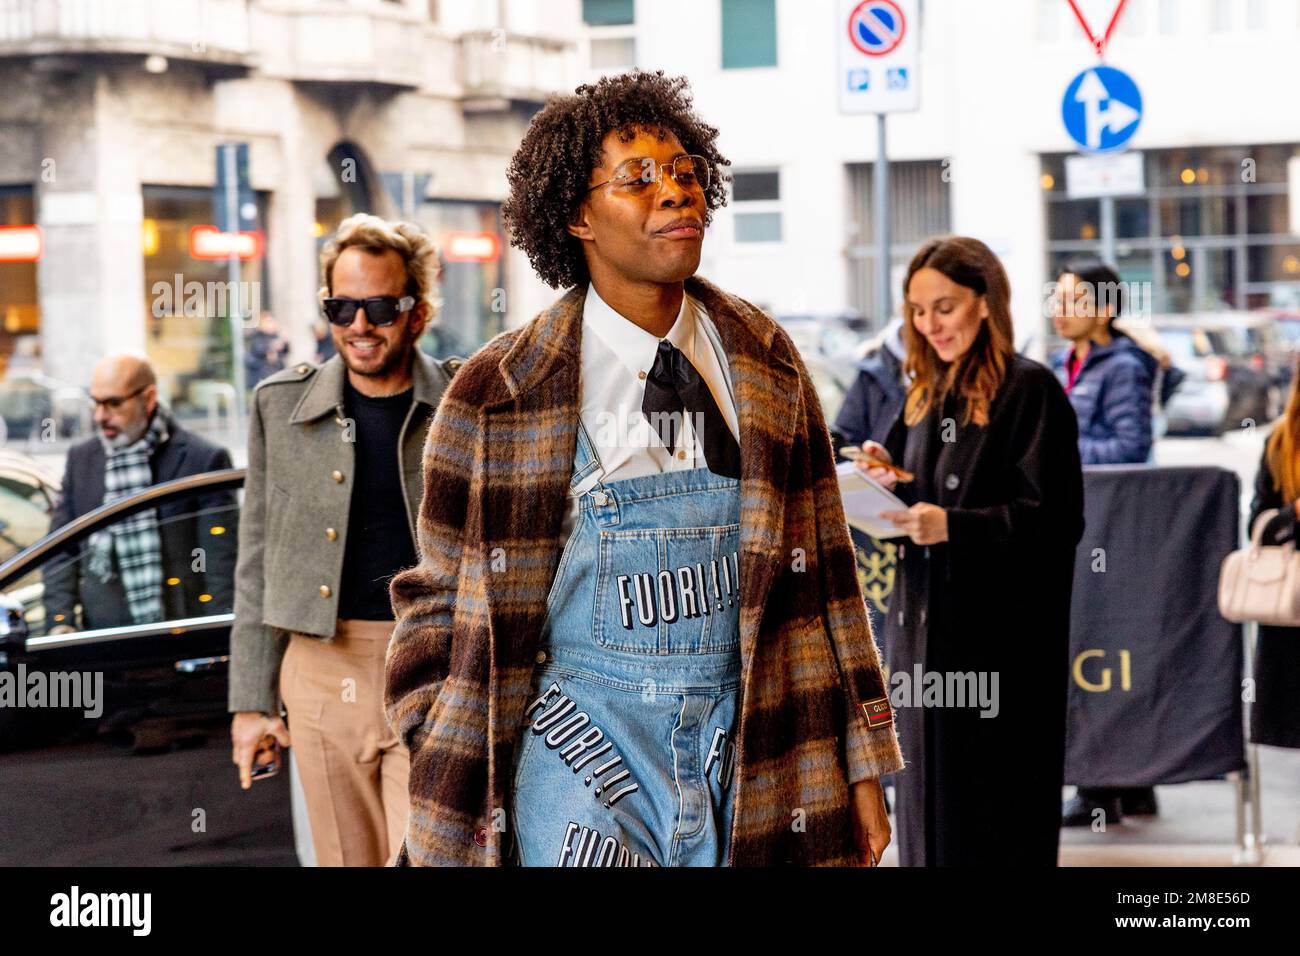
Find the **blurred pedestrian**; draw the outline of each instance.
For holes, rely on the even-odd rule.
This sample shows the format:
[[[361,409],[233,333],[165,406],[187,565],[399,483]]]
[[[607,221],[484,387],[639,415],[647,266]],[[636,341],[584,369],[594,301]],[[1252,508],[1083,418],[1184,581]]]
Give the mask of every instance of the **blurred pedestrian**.
[[[268,736],[288,747],[290,726],[319,865],[379,866],[394,858],[407,824],[408,753],[385,721],[382,696],[384,658],[394,624],[387,584],[394,573],[413,564],[425,433],[458,360],[437,363],[415,346],[431,316],[436,257],[432,241],[416,226],[359,214],[345,220],[322,252],[322,303],[339,354],[319,367],[305,362],[270,376],[257,387],[250,407],[248,469],[240,534],[229,687],[233,755],[243,788],[250,787],[254,753]],[[282,699],[290,725],[280,716]]]
[[[322,318],[318,318],[313,322],[312,329],[315,345],[315,364],[322,364],[337,353],[332,335],[330,331],[330,324]]]
[[[884,448],[869,442],[866,450],[887,461],[899,461],[915,480],[899,484],[896,472],[859,461],[859,467],[911,506],[882,514],[908,535],[887,621],[892,683],[901,676],[930,685],[903,695],[896,717],[910,760],[897,779],[899,840],[902,865],[1052,866],[1057,861],[1064,754],[1070,600],[1076,546],[1083,528],[1082,479],[1075,414],[1051,370],[1014,352],[1007,274],[988,246],[974,238],[950,237],[928,240],[912,259],[904,286],[906,370],[911,377],[904,412]],[[993,692],[977,707],[964,693],[973,681]],[[1015,778],[1014,796],[993,782],[1011,772]],[[940,689],[938,704],[930,698],[936,680]]]
[[[907,350],[901,338],[903,319],[894,319],[888,323],[857,364],[857,373],[844,399],[831,430],[837,449],[844,444],[860,445],[868,440],[884,444],[904,406],[907,380],[903,368]]]
[[[1258,630],[1252,670],[1256,697],[1250,707],[1249,732],[1251,743],[1300,749],[1300,629],[1261,625]],[[1286,410],[1270,433],[1258,468],[1248,527],[1252,530],[1262,514],[1275,508],[1277,512],[1265,525],[1263,539],[1265,544],[1280,544],[1288,540],[1300,543],[1297,535],[1300,512],[1300,375],[1292,379]]]
[[[1171,354],[1163,345],[1158,334],[1150,324],[1138,317],[1129,315],[1116,318],[1112,323],[1112,329],[1123,333],[1133,340],[1141,349],[1137,354],[1148,366],[1154,381],[1153,391],[1155,399],[1152,412],[1153,428],[1153,439],[1158,440],[1167,433],[1167,420],[1163,410],[1186,377],[1186,372],[1173,363]],[[1148,460],[1154,463],[1154,449]]]
[[[1123,287],[1115,269],[1097,260],[1087,260],[1068,264],[1059,277],[1051,302],[1055,331],[1070,343],[1066,348],[1052,356],[1052,364],[1071,401],[1078,420],[1080,454],[1083,464],[1119,464],[1147,462],[1152,444],[1153,373],[1157,361],[1128,336],[1111,325],[1123,309]]]
[[[233,596],[233,534],[213,533],[213,527],[229,527],[234,519],[235,498],[229,491],[178,498],[117,521],[94,534],[55,569],[46,572],[43,601],[50,634],[75,631],[79,606],[81,627],[90,629],[177,620],[202,614],[230,613]],[[99,360],[92,373],[89,391],[94,407],[95,436],[69,447],[60,496],[51,514],[50,530],[55,531],[82,515],[166,481],[233,466],[228,451],[181,426],[159,398],[154,370],[146,358],[116,353]],[[203,548],[205,570],[195,571],[194,551]]]
[[[266,378],[285,367],[289,344],[280,334],[279,328],[272,314],[264,311],[260,314],[257,326],[246,333],[245,356],[246,384],[250,389]]]

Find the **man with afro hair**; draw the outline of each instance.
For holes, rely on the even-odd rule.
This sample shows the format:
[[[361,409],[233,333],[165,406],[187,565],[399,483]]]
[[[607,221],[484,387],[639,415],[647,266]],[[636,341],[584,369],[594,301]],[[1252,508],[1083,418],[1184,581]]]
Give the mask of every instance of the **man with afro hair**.
[[[633,71],[552,100],[533,120],[508,169],[507,227],[543,281],[566,292],[550,309],[487,343],[454,378],[426,439],[419,564],[395,576],[390,587],[397,623],[385,665],[388,721],[411,752],[410,819],[399,864],[612,866],[875,865],[891,837],[878,777],[903,766],[839,494],[827,427],[806,369],[787,335],[763,311],[696,276],[705,230],[726,194],[717,130],[695,115],[685,79]]]

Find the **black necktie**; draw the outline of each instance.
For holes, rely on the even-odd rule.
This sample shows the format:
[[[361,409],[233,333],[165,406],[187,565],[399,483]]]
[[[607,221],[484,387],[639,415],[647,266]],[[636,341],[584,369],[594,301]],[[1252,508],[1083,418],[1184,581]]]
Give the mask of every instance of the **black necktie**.
[[[655,361],[647,379],[642,408],[643,415],[653,424],[668,449],[675,449],[677,436],[675,427],[684,408],[698,428],[709,470],[724,477],[740,478],[740,449],[707,385],[686,356],[665,338],[659,342]]]

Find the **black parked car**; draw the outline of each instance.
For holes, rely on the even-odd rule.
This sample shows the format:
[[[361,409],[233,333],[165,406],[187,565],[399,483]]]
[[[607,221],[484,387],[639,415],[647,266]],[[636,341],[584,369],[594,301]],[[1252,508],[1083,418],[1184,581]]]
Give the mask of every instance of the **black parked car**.
[[[231,504],[199,514],[183,509],[160,523],[195,521],[205,534],[238,536],[238,495],[245,471],[232,469],[170,481],[99,509],[55,531],[0,565],[0,695],[0,718],[0,865],[296,865],[288,772],[255,783],[251,791],[240,791],[231,758],[226,696],[231,606],[215,606],[213,594],[232,593],[228,582],[205,581],[178,617],[164,613],[161,620],[94,629],[63,621],[73,629],[50,633],[58,624],[44,619],[43,582],[53,574],[79,573],[92,552],[90,537],[141,511],[228,491]],[[174,568],[163,587],[181,587]],[[56,685],[66,692],[59,701],[50,700]],[[196,561],[193,574],[210,573]],[[44,707],[36,691],[45,688]]]

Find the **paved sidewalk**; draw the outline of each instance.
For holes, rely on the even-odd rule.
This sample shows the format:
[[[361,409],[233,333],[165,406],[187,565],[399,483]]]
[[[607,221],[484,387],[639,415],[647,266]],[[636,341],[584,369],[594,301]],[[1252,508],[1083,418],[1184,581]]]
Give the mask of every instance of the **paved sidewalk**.
[[[1154,817],[1132,817],[1100,834],[1085,828],[1062,829],[1060,865],[1083,867],[1222,867],[1233,866],[1236,849],[1236,784],[1231,780],[1215,780],[1156,787],[1160,813]],[[1280,748],[1259,747],[1262,818],[1262,866],[1300,866],[1300,751]],[[1007,839],[1014,839],[1014,799],[1008,795]],[[890,846],[882,861],[882,866],[898,866],[897,846]]]

